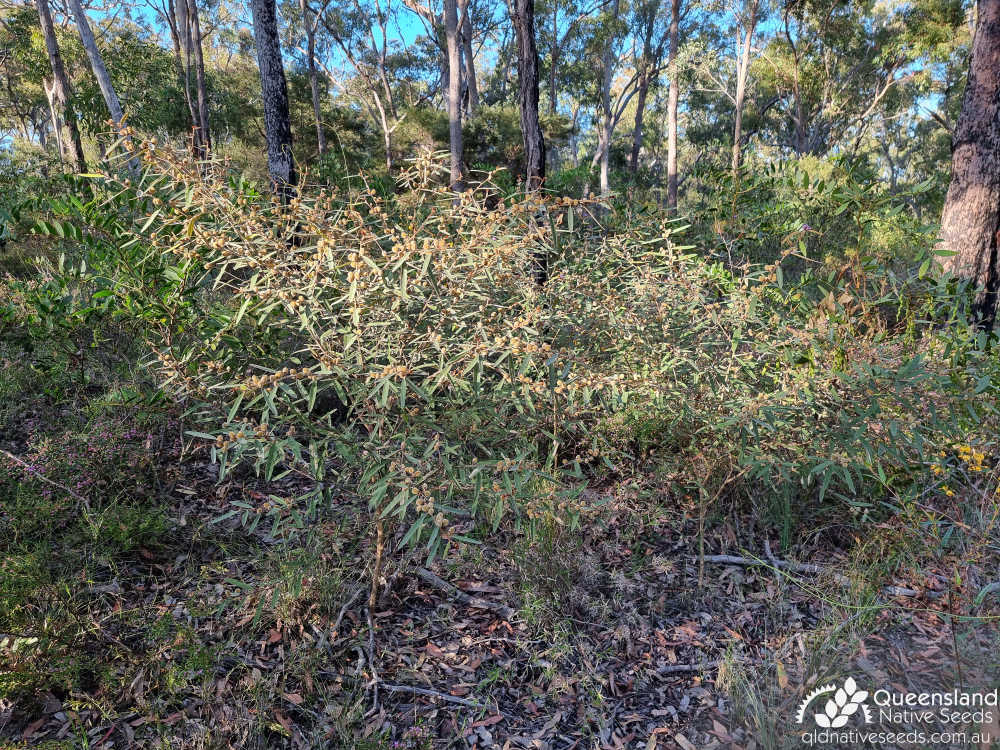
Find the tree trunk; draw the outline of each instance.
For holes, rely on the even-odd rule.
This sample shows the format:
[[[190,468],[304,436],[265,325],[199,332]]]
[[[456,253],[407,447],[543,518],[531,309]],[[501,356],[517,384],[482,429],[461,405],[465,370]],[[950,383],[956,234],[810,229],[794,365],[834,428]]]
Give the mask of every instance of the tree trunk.
[[[185,99],[189,112],[191,135],[190,147],[194,158],[199,159],[203,157],[200,141],[199,128],[199,119],[191,89],[192,47],[192,38],[189,9],[187,0],[177,0],[174,6],[181,53],[180,61],[181,69],[181,81]]]
[[[472,25],[470,15],[467,7],[464,17],[462,29],[462,39],[465,73],[468,95],[469,115],[473,115],[479,110],[479,96],[472,41]]]
[[[268,168],[274,190],[284,199],[291,197],[297,177],[292,150],[292,136],[290,124],[287,85],[282,63],[276,16],[275,0],[252,0],[251,5],[261,84],[268,158]]]
[[[539,63],[535,37],[534,20],[534,0],[513,0],[513,21],[517,37],[520,119],[525,153],[527,190],[531,192],[538,190],[544,181],[545,173],[545,145],[539,117]]]
[[[637,174],[639,157],[643,140],[643,122],[645,108],[652,76],[658,72],[659,60],[662,53],[662,44],[658,44],[654,51],[653,40],[659,8],[660,0],[656,0],[655,4],[651,4],[642,8],[646,13],[642,38],[642,54],[637,68],[639,76],[637,84],[637,98],[632,139],[632,145],[629,161],[629,170],[633,177]]]
[[[629,170],[634,177],[637,173],[638,165],[638,160],[642,145],[643,139],[643,124],[644,112],[650,83],[648,73],[644,72],[640,78],[638,94],[636,102],[636,108],[633,132],[633,140],[629,164]]]
[[[392,173],[392,146],[391,135],[393,129],[388,120],[386,109],[381,100],[380,96],[376,93],[373,97],[381,130],[382,130],[385,155],[385,163],[388,175]]]
[[[326,141],[322,126],[318,74],[315,57],[315,33],[316,29],[312,21],[309,10],[308,0],[300,0],[300,8],[303,15],[303,22],[305,29],[307,41],[307,65],[310,83],[311,94],[317,140],[318,153],[321,157],[326,152]]]
[[[461,60],[458,21],[460,13],[459,0],[444,0],[444,10],[448,65],[448,92],[447,105],[449,125],[450,163],[450,187],[457,192],[465,190],[462,159],[463,153],[461,104]]]
[[[197,5],[197,0],[188,0],[188,5],[192,35],[192,40],[195,60],[199,138],[202,154],[202,158],[207,158],[211,150],[211,140],[209,124],[208,106],[200,20]]]
[[[558,9],[558,4],[553,9],[552,33],[549,78],[549,113],[554,115],[556,112],[558,97],[557,80],[557,68],[559,60]]]
[[[579,168],[579,158],[578,125],[579,115],[581,108],[580,103],[574,103],[571,122],[570,139],[571,144],[573,165],[574,169]]]
[[[526,166],[526,193],[537,193],[542,187],[545,176],[545,144],[539,118],[539,64],[534,25],[534,0],[512,0],[512,21],[515,28],[518,57],[519,107]],[[539,286],[544,286],[548,276],[548,255],[545,248],[541,248],[534,253],[534,282]]]
[[[753,0],[749,10],[749,16],[745,23],[744,37],[740,50],[740,56],[737,62],[737,72],[736,93],[734,103],[734,127],[731,168],[734,179],[738,176],[742,159],[742,122],[753,37],[758,19],[758,0]]]
[[[1000,274],[998,266],[998,233],[1000,229],[1000,0],[978,0],[978,14],[962,108],[953,137],[952,176],[942,215],[941,247],[955,254],[945,260],[945,268],[961,278],[972,282],[978,287],[971,314],[972,321],[982,329],[991,330],[995,322]]]
[[[120,102],[111,82],[110,76],[98,49],[95,38],[86,15],[79,0],[69,0],[69,6],[75,18],[81,41],[89,60],[93,72],[96,78],[117,132],[122,130],[123,111]],[[129,154],[128,163],[130,171],[136,176],[139,171],[139,165],[137,160],[131,155],[132,149],[131,139],[125,136],[125,144]]]
[[[56,139],[57,149],[61,163],[65,163],[67,156],[66,149],[62,138],[61,127],[61,119],[57,111],[55,90],[56,86],[54,81],[50,83],[47,79],[43,79],[42,84],[45,93],[49,108],[50,118],[54,135]]]
[[[182,20],[179,14],[179,10],[174,0],[166,0],[163,11],[170,33],[174,55],[176,72],[178,84],[185,96],[185,102],[189,112],[190,119],[193,125],[195,115],[191,99],[187,75],[187,69],[183,60],[181,37]]]
[[[676,65],[679,42],[679,24],[681,0],[671,0],[671,18],[669,32],[669,43],[670,47],[668,55],[669,74],[668,107],[667,115],[668,123],[667,164],[667,203],[669,211],[676,212],[678,203],[677,139],[678,133],[678,113],[679,83]]]
[[[602,198],[606,198],[610,193],[610,153],[611,131],[610,127],[606,129],[605,145],[601,153],[600,166],[600,194]]]
[[[53,82],[51,88],[51,105],[56,117],[61,117],[69,133],[69,142],[65,145],[59,136],[60,145],[65,147],[73,161],[75,167],[80,173],[85,173],[87,169],[81,138],[75,114],[70,105],[70,87],[55,32],[47,0],[36,0],[36,5],[50,63],[53,73]],[[59,135],[58,122],[54,120],[57,136]]]
[[[606,198],[610,192],[609,169],[610,150],[614,127],[614,117],[611,104],[611,89],[613,81],[612,41],[610,37],[605,43],[606,45],[602,59],[602,78],[601,101],[604,121],[602,135],[599,143],[600,151],[600,189],[602,198]],[[620,0],[614,0],[612,15],[612,20],[617,20],[620,10]]]

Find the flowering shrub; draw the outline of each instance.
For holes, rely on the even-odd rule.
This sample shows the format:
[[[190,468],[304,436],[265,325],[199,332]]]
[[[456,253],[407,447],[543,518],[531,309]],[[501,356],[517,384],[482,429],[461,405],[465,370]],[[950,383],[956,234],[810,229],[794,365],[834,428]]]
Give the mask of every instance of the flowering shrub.
[[[592,236],[573,200],[530,198],[497,210],[492,186],[482,183],[459,198],[434,186],[441,167],[430,158],[417,160],[400,179],[400,193],[307,191],[284,206],[267,202],[242,181],[202,172],[185,160],[147,144],[142,152],[148,168],[138,184],[109,177],[101,188],[104,202],[75,217],[91,224],[86,237],[108,237],[89,272],[105,286],[107,310],[138,322],[163,383],[202,424],[191,436],[208,444],[224,475],[237,463],[250,462],[267,480],[297,472],[313,481],[304,497],[272,497],[257,506],[240,500],[229,513],[252,525],[268,518],[276,535],[305,522],[301,509],[317,506],[337,479],[366,497],[378,530],[380,552],[388,530],[403,543],[423,542],[432,556],[452,541],[465,540],[476,516],[497,524],[510,511],[524,523],[572,523],[589,508],[580,500],[584,480],[606,471],[626,471],[638,448],[670,466],[677,483],[710,499],[727,488],[752,497],[781,498],[786,522],[802,498],[817,506],[831,494],[867,511],[903,477],[927,465],[926,448],[952,442],[979,423],[989,405],[970,398],[992,387],[981,343],[939,325],[954,320],[954,302],[927,266],[902,276],[855,252],[839,264],[784,277],[783,264],[801,263],[799,244],[789,242],[775,262],[743,272],[704,260],[675,243],[675,225],[660,218],[633,219],[612,236]],[[549,280],[540,290],[531,274],[540,251],[550,255]]]

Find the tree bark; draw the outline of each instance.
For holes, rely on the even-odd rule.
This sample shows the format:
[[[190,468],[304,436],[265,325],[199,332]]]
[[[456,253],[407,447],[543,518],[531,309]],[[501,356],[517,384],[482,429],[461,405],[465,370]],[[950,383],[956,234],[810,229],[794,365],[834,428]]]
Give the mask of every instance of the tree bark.
[[[461,56],[458,24],[461,11],[459,4],[460,0],[444,0],[444,13],[448,66],[448,92],[447,105],[449,125],[450,165],[450,187],[457,192],[464,191],[462,124],[461,105]]]
[[[479,96],[472,40],[472,25],[470,15],[466,7],[462,28],[462,46],[466,81],[468,96],[468,108],[470,115],[475,115],[479,108]]]
[[[737,73],[736,92],[734,102],[734,128],[731,169],[734,179],[738,176],[742,160],[742,122],[753,37],[758,19],[758,12],[759,0],[752,0],[747,18],[744,22],[744,37],[740,49],[740,56],[737,62]]]
[[[315,57],[315,39],[316,27],[310,15],[308,0],[300,0],[300,8],[302,13],[307,42],[307,65],[310,83],[311,94],[317,140],[318,153],[321,157],[326,152],[326,142],[322,124],[318,77],[318,72]]]
[[[643,139],[643,126],[644,112],[650,83],[648,73],[644,72],[640,78],[639,87],[636,103],[636,109],[634,121],[632,150],[630,154],[629,169],[633,176],[637,175],[638,165],[638,160],[642,145]]]
[[[548,105],[550,114],[554,115],[556,112],[558,97],[557,80],[557,68],[559,60],[559,54],[560,50],[558,30],[558,5],[553,6],[552,33],[550,59],[549,82],[549,100]]]
[[[192,37],[189,10],[187,0],[177,0],[173,3],[176,24],[181,53],[179,59],[182,86],[190,120],[191,134],[190,146],[193,157],[197,159],[202,158],[198,123],[199,119],[191,89],[192,47]]]
[[[175,65],[178,84],[183,92],[191,121],[193,124],[195,115],[190,95],[190,88],[187,76],[187,71],[182,54],[181,33],[181,19],[179,15],[179,10],[174,0],[164,0],[163,6],[156,6],[165,19],[170,33],[174,55]]]
[[[534,0],[513,0],[511,7],[513,24],[515,28],[518,57],[519,101],[520,117],[526,164],[526,193],[537,193],[542,187],[545,176],[546,159],[544,139],[539,117],[539,64],[534,25]],[[535,283],[540,287],[546,285],[548,274],[548,254],[546,248],[538,248],[533,257]]]
[[[959,277],[975,284],[977,289],[971,313],[972,322],[982,329],[991,330],[995,322],[1000,274],[998,266],[998,233],[1000,229],[1000,0],[978,0],[978,14],[962,108],[953,137],[952,176],[942,215],[941,246],[954,254],[945,260],[945,268]]]
[[[292,139],[286,78],[284,73],[277,26],[275,0],[252,0],[251,5],[261,84],[268,158],[268,168],[274,190],[284,199],[291,197],[297,177],[292,150]]]
[[[50,90],[52,108],[56,117],[61,117],[69,133],[69,141],[65,144],[60,134],[58,121],[54,121],[53,125],[62,149],[64,145],[72,159],[75,167],[80,173],[85,173],[87,169],[80,133],[76,117],[70,105],[70,86],[66,73],[47,0],[36,0],[40,24],[53,74],[53,82]]]
[[[600,148],[600,193],[602,198],[606,198],[610,192],[610,149],[615,124],[611,101],[611,89],[613,81],[613,57],[612,40],[608,38],[602,61],[602,78],[601,101],[604,119],[602,136],[599,142]],[[620,0],[613,0],[612,20],[617,21],[620,10]]]
[[[64,146],[61,130],[61,118],[57,111],[55,89],[56,85],[54,81],[50,83],[47,79],[43,79],[42,84],[48,104],[51,124],[57,144],[57,149],[61,163],[65,163],[67,157],[65,144]]]
[[[677,60],[679,41],[679,24],[681,0],[671,0],[671,16],[669,34],[669,51],[668,56],[669,74],[668,105],[667,117],[668,121],[667,166],[667,206],[670,211],[676,212],[678,203],[677,138],[678,134],[678,114],[679,84],[676,60]]]
[[[211,150],[211,138],[209,124],[208,105],[200,20],[197,5],[197,0],[188,0],[188,6],[192,37],[196,75],[198,127],[199,131],[199,142],[202,153],[202,158],[207,158]]]
[[[94,35],[85,12],[79,0],[69,0],[69,6],[74,16],[82,44],[88,57],[92,70],[96,78],[112,119],[116,131],[121,131],[123,126],[123,112],[120,101],[113,87],[109,74],[98,49]],[[136,176],[139,171],[139,163],[132,155],[131,139],[126,136],[125,141],[126,148],[129,152],[128,163],[130,171]]]
[[[539,60],[536,44],[534,22],[534,0],[514,0],[512,21],[517,35],[520,119],[525,153],[527,190],[531,192],[538,190],[542,185],[545,175],[546,149],[539,117]]]

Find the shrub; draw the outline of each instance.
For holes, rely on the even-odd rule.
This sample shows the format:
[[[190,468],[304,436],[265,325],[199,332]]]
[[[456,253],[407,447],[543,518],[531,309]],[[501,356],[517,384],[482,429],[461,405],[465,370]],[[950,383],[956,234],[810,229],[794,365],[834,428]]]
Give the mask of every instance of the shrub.
[[[298,497],[273,497],[258,506],[241,501],[229,512],[248,524],[271,523],[272,534],[292,533],[338,481],[365,496],[377,529],[377,560],[387,539],[424,544],[430,556],[461,540],[477,515],[497,525],[510,512],[518,521],[573,524],[585,507],[578,498],[586,481],[607,472],[624,472],[639,451],[652,451],[684,492],[694,489],[703,506],[726,494],[770,505],[788,535],[799,513],[823,510],[831,499],[867,515],[927,467],[927,449],[966,435],[990,409],[974,395],[993,388],[983,342],[954,327],[955,301],[927,254],[918,272],[895,269],[855,249],[838,261],[785,274],[784,268],[803,261],[800,244],[783,238],[779,255],[766,265],[739,268],[700,258],[675,242],[676,225],[654,212],[634,215],[613,236],[582,236],[572,200],[520,200],[494,211],[486,206],[496,187],[479,184],[459,199],[438,186],[444,166],[428,157],[399,177],[398,196],[388,199],[374,192],[305,191],[286,206],[271,203],[146,145],[147,172],[138,186],[110,178],[101,188],[119,240],[90,272],[109,279],[115,308],[139,322],[163,382],[204,425],[190,435],[208,443],[224,477],[237,464],[249,461],[266,480],[297,473],[312,479],[312,489]],[[552,257],[546,288],[536,288],[530,270],[540,248]],[[876,210],[845,187],[838,193],[854,218]],[[879,197],[882,214],[894,210]]]

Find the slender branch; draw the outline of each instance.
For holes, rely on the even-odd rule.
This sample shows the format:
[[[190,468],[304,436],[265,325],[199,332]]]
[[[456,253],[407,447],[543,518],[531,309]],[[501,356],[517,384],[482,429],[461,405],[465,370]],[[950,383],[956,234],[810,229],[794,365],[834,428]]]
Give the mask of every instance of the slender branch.
[[[425,568],[417,568],[416,573],[421,579],[445,593],[451,598],[467,606],[494,611],[505,619],[513,619],[515,611],[504,605],[495,603],[478,597],[470,596]]]
[[[710,661],[697,664],[681,664],[667,665],[660,667],[656,670],[656,674],[660,675],[702,672],[718,668],[721,662],[719,661]]]
[[[380,682],[380,686],[384,689],[391,692],[404,692],[436,698],[449,702],[473,708],[484,709],[488,707],[485,705],[469,700],[430,689],[413,686],[389,684],[390,683]]]
[[[842,585],[850,585],[851,579],[841,574],[829,571],[821,566],[813,564],[791,562],[775,558],[771,553],[769,542],[765,542],[765,553],[768,559],[754,558],[722,554],[704,556],[704,561],[710,563],[741,566],[746,567],[770,567],[790,572],[817,575],[830,574],[836,582]],[[917,597],[921,595],[930,599],[938,599],[945,596],[944,592],[926,590],[920,591],[904,587],[890,585],[882,588],[882,593],[889,596]]]
[[[82,503],[88,511],[90,508],[88,499],[66,486],[50,479],[39,472],[32,466],[17,456],[4,449],[0,448],[0,452],[12,461],[21,467],[32,477],[40,480],[48,484],[64,491]]]

